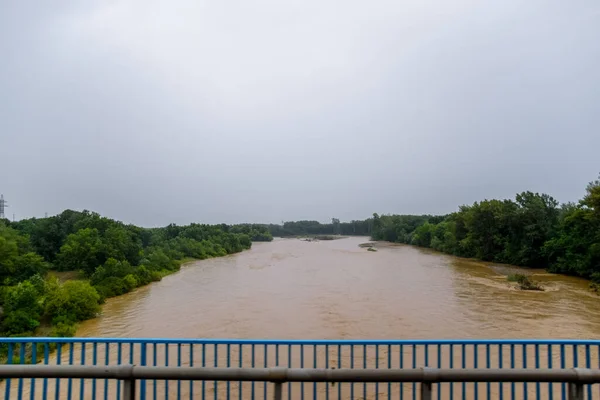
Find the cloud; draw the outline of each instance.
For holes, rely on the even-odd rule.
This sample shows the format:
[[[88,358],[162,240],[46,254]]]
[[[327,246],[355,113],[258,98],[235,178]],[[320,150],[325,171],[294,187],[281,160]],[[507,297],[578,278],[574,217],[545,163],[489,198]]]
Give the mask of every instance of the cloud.
[[[154,2],[132,0],[35,5],[18,2],[0,5],[0,49],[7,59],[0,68],[0,152],[0,188],[20,217],[60,212],[64,208],[90,209],[143,225],[192,222],[278,221],[296,219],[363,218],[374,212],[441,213],[486,197],[509,197],[522,190],[545,191],[564,201],[577,199],[597,172],[600,85],[598,36],[600,8],[594,1],[546,1],[487,3],[463,0],[451,3],[429,0],[359,2],[193,1]]]

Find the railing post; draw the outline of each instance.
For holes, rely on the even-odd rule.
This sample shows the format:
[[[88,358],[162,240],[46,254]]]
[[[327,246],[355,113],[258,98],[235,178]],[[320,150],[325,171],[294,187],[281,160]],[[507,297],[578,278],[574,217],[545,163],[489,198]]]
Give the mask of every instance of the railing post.
[[[568,400],[584,400],[584,385],[580,383],[569,383],[568,392]]]
[[[129,378],[131,379],[127,379],[123,380],[123,399],[126,400],[135,400],[136,394],[136,380],[133,378]]]
[[[422,382],[421,385],[421,400],[431,400],[432,398],[432,383],[430,382]]]
[[[274,394],[273,399],[276,400],[282,400],[282,382],[274,382]]]
[[[275,367],[277,368],[270,368],[269,371],[270,377],[270,381],[274,383],[274,393],[273,400],[282,400],[282,388],[283,382],[287,381],[287,368]]]
[[[146,366],[147,364],[147,347],[146,343],[142,343],[140,344],[141,348],[141,352],[140,365],[142,366]],[[141,379],[140,384],[140,398],[141,400],[145,400],[146,398],[146,381]],[[164,345],[168,347],[168,343]],[[168,359],[166,361],[168,364]]]

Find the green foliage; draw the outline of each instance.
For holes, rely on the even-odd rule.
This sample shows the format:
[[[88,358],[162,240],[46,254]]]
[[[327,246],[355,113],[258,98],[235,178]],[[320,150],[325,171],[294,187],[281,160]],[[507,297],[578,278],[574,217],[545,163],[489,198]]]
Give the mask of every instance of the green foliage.
[[[162,277],[180,269],[180,260],[187,258],[205,259],[235,253],[251,247],[252,240],[273,240],[266,225],[243,224],[238,226],[193,224],[186,226],[169,225],[163,228],[146,229],[125,224],[88,211],[79,212],[68,210],[56,216],[40,219],[34,218],[13,223],[0,220],[0,302],[4,308],[0,318],[1,334],[10,335],[34,334],[38,326],[51,323],[53,336],[70,336],[74,334],[74,323],[93,317],[99,312],[99,304],[107,298],[129,292],[140,286],[159,281]],[[61,284],[54,278],[44,278],[49,267],[64,271],[81,271],[89,281],[71,281]]]
[[[45,314],[52,319],[60,318],[68,321],[75,322],[81,321],[95,317],[100,310],[99,304],[100,296],[94,287],[93,287],[86,281],[68,281],[48,292],[45,307]]]
[[[123,279],[124,284],[128,292],[138,287],[138,282],[135,276],[131,274],[127,274]]]
[[[171,259],[162,248],[152,248],[147,250],[145,255],[144,264],[150,267],[155,270],[163,270],[174,271],[178,269],[179,265],[176,260]],[[177,254],[175,258],[182,258],[184,254]]]
[[[261,241],[269,242],[273,240],[273,236],[269,230],[269,227],[266,225],[252,224],[240,224],[236,225],[233,225],[228,232],[233,233],[244,234],[248,236],[251,241],[256,241],[263,242]]]
[[[13,335],[28,332],[33,332],[39,325],[42,312],[42,306],[39,298],[40,294],[38,289],[29,281],[24,281],[15,286],[10,288],[5,292],[4,305],[4,310],[2,324],[2,330],[8,335]]]
[[[52,328],[50,335],[52,337],[73,337],[76,332],[76,325],[68,322],[57,322]]]
[[[373,219],[371,236],[373,240],[382,240],[401,243],[412,244],[412,236],[416,229],[427,222],[431,216],[425,215],[418,216],[412,215],[382,215],[374,214]],[[427,239],[426,237],[417,239],[418,241],[422,242]]]
[[[5,294],[4,307],[5,314],[18,310],[22,310],[30,314],[35,317],[39,317],[41,310],[38,297],[40,293],[36,287],[30,281],[24,281],[9,289]]]
[[[583,199],[577,204],[568,203],[559,207],[558,202],[549,195],[527,192],[517,194],[514,200],[485,200],[469,206],[460,206],[459,211],[443,217],[400,215],[373,215],[371,237],[375,240],[409,243],[460,256],[536,268],[546,268],[550,271],[591,278],[600,286],[600,178],[588,185]]]
[[[9,313],[5,313],[2,326],[5,336],[20,335],[31,333],[40,325],[40,321],[33,316],[29,314],[26,311],[18,310]]]
[[[126,261],[119,261],[113,258],[109,258],[103,266],[96,268],[95,272],[91,275],[90,280],[92,285],[96,285],[106,279],[110,277],[123,277],[134,272],[134,268]]]
[[[271,237],[287,237],[304,236],[327,235],[341,235],[348,236],[352,235],[367,236],[371,234],[372,223],[372,219],[362,220],[355,220],[348,222],[341,222],[336,218],[332,218],[332,223],[328,224],[322,224],[317,221],[296,221],[284,222],[283,225],[274,224],[266,225]],[[259,240],[252,236],[251,237],[253,241]]]
[[[129,230],[122,226],[115,225],[108,228],[103,235],[103,249],[104,257],[109,258],[113,258],[121,260],[127,260],[130,264],[135,265],[139,263],[142,252],[142,240],[133,231]]]
[[[19,232],[0,223],[0,284],[7,285],[13,285],[25,280],[34,275],[45,273],[48,267],[47,263],[38,255],[32,252],[27,237],[19,234]]]
[[[107,298],[118,296],[126,293],[132,290],[128,287],[123,278],[112,276],[106,278],[94,286],[98,293],[102,301]]]
[[[425,222],[425,223],[416,228],[413,233],[411,240],[412,244],[423,247],[431,247],[431,242],[434,235],[436,229],[436,225],[430,224],[429,222]]]
[[[87,275],[92,275],[96,268],[104,262],[102,251],[103,247],[99,232],[96,228],[84,228],[68,236],[65,242],[61,247],[58,256],[58,269],[64,271],[77,270],[81,270]]]
[[[140,287],[141,286],[146,285],[152,282],[161,281],[161,275],[159,272],[150,270],[145,266],[141,266],[136,269],[135,273],[135,277]]]
[[[559,214],[559,221],[556,235],[543,246],[543,251],[551,261],[549,271],[585,277],[591,279],[600,284],[600,179],[590,183],[586,189],[586,194],[579,204],[567,204],[562,207]]]

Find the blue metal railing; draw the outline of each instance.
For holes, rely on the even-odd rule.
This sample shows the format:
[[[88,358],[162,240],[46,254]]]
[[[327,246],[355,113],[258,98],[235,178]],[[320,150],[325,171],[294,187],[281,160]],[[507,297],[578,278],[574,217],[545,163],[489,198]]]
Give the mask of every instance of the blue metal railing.
[[[129,364],[158,366],[333,368],[449,368],[600,368],[600,341],[560,340],[349,340],[341,341],[299,340],[146,339],[92,338],[0,338],[0,358],[3,363],[25,364],[30,363],[85,365],[108,365]],[[121,399],[121,382],[112,380],[57,379],[6,379],[0,389],[6,399]],[[138,382],[141,399],[265,399],[271,396],[271,388],[263,382],[163,381],[152,380]],[[563,383],[441,383],[433,386],[433,399],[567,399],[567,387]],[[337,399],[355,398],[366,399],[417,399],[417,385],[410,383],[346,383],[333,385],[322,383],[290,383],[285,385],[284,392],[288,399],[306,398]],[[599,388],[591,385],[586,387],[586,399],[600,399]]]

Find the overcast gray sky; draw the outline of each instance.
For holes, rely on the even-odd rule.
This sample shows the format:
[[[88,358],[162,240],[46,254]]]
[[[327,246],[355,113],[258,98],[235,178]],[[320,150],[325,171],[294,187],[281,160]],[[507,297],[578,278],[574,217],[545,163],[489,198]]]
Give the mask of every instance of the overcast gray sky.
[[[20,218],[58,213],[64,209],[90,209],[121,220],[146,226],[195,222],[275,222],[300,219],[362,219],[373,213],[446,213],[483,198],[507,198],[522,190],[547,192],[561,201],[579,200],[600,169],[600,0],[454,0],[385,0],[365,1],[299,0],[43,1],[5,0],[0,2],[0,191],[10,203],[7,216]]]

